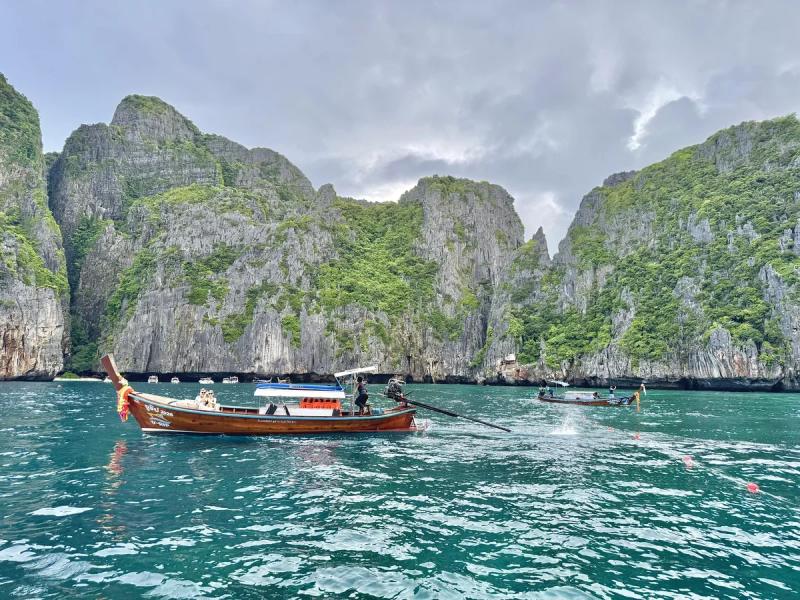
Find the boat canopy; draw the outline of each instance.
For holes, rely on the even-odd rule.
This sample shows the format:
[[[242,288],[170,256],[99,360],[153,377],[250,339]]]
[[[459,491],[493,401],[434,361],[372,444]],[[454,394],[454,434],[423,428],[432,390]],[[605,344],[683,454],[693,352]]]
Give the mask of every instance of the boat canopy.
[[[549,384],[564,387],[569,387],[570,384],[566,382],[558,380],[549,380],[548,382]]]
[[[334,377],[338,379],[342,377],[363,373],[371,373],[376,372],[378,368],[376,364],[372,366],[352,369],[340,372],[334,373]]]
[[[345,392],[339,385],[297,384],[275,383],[257,384],[255,395],[260,396],[287,398],[308,398],[331,399],[345,399]]]

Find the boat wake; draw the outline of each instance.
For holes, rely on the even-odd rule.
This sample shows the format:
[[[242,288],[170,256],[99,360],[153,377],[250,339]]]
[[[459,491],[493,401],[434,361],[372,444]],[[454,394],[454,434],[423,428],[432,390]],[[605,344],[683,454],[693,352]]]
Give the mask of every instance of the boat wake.
[[[577,435],[578,431],[573,422],[571,417],[566,417],[564,421],[551,432],[550,435],[570,436]]]

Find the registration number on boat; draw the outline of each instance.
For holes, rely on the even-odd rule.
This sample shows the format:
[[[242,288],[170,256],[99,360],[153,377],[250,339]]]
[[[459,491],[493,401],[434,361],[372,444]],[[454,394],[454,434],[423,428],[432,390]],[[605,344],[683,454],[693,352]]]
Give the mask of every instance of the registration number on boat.
[[[155,406],[149,404],[145,404],[145,408],[148,413],[162,415],[171,417],[175,415],[171,412]]]

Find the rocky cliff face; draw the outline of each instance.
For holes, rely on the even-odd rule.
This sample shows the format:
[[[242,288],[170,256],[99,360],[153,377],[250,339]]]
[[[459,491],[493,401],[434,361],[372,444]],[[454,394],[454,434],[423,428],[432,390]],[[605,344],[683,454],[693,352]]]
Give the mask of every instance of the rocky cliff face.
[[[26,98],[14,90],[0,73],[0,340],[3,344],[0,359],[0,379],[52,377],[63,368],[63,347],[66,342],[64,310],[68,303],[68,291],[60,231],[48,207],[44,177],[45,163],[42,153],[38,114]]]
[[[425,178],[396,203],[374,204],[338,197],[329,184],[316,191],[299,169],[271,149],[248,149],[219,136],[203,134],[189,121],[159,99],[131,96],[121,102],[110,125],[81,126],[69,139],[50,170],[51,204],[63,230],[73,291],[73,366],[76,370],[93,369],[100,351],[113,351],[121,368],[129,372],[184,372],[326,373],[358,363],[378,363],[382,372],[401,371],[419,377],[470,379],[482,364],[495,285],[514,250],[521,244],[523,231],[509,195],[497,186],[444,177]]]
[[[72,371],[94,370],[101,352],[113,351],[126,372],[326,373],[356,364],[377,363],[379,370],[438,380],[532,382],[551,377],[594,383],[642,379],[672,385],[799,387],[800,341],[800,125],[794,117],[733,127],[641,171],[616,174],[585,196],[568,233],[552,259],[541,228],[526,244],[512,198],[499,186],[449,177],[426,177],[394,203],[377,204],[338,196],[330,184],[317,189],[292,162],[273,150],[246,147],[205,132],[157,97],[129,96],[120,103],[110,124],[82,126],[68,139],[62,152],[42,156],[38,118],[32,106],[0,77],[0,334],[4,342],[0,377],[49,378],[62,368],[62,349]]]
[[[513,253],[523,242],[523,227],[513,207],[513,199],[501,187],[484,182],[478,183],[446,177],[424,179],[412,190],[402,196],[400,203],[420,203],[423,214],[420,237],[414,248],[420,255],[438,267],[435,282],[435,298],[428,317],[434,327],[427,339],[423,339],[420,347],[429,349],[422,354],[429,363],[428,372],[440,379],[469,378],[480,371],[493,336],[489,324],[490,316],[499,299],[494,294]]]
[[[668,159],[643,170],[615,175],[585,196],[569,230],[550,266],[521,252],[514,261],[508,285],[513,298],[502,318],[507,332],[491,359],[513,347],[524,365],[501,369],[500,379],[536,381],[547,376],[601,384],[613,380],[640,380],[678,385],[747,386],[798,388],[800,359],[797,340],[800,310],[800,265],[797,234],[800,215],[800,125],[793,116],[760,123],[746,123],[715,134],[705,143],[676,152]]]

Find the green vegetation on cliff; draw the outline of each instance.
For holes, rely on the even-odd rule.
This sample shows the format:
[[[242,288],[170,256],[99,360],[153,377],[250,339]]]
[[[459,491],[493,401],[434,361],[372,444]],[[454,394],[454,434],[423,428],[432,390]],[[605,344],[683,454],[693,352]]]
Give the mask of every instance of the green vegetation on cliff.
[[[50,259],[59,264],[54,270],[48,268],[41,246],[52,239],[56,247],[60,242],[60,231],[47,204],[44,179],[44,159],[42,154],[40,125],[38,113],[28,99],[13,88],[0,73],[0,277],[11,277],[19,279],[26,285],[54,289],[61,297],[68,292],[68,285],[60,247]]]
[[[448,319],[432,308],[437,265],[418,256],[414,249],[422,223],[422,206],[415,202],[372,204],[338,197],[332,205],[342,217],[329,227],[339,257],[322,265],[312,274],[311,291],[307,293],[288,284],[279,290],[268,283],[248,290],[244,312],[226,316],[221,323],[224,338],[228,343],[237,340],[252,321],[257,302],[266,295],[268,306],[279,313],[290,312],[281,317],[282,328],[296,348],[300,343],[300,314],[303,308],[312,312],[321,308],[330,313],[348,306],[358,306],[374,312],[384,312],[393,323],[403,315],[415,314],[446,338],[452,338],[463,330],[463,318]],[[313,223],[312,217],[308,214],[283,220],[275,230],[274,242],[283,244],[290,229],[299,235],[307,235]],[[378,340],[391,340],[384,324],[370,319],[365,326]],[[339,352],[354,349],[350,336],[336,336]],[[465,306],[477,301],[473,294],[465,294]]]
[[[425,177],[420,181],[424,183],[431,189],[438,191],[445,197],[458,196],[462,199],[466,199],[472,196],[478,199],[485,199],[485,186],[489,186],[487,181],[478,182],[468,179],[449,176],[445,176],[433,175],[435,176]]]
[[[259,302],[263,298],[271,299],[278,293],[278,286],[269,282],[265,282],[250,289],[246,293],[245,308],[243,312],[227,315],[223,320],[221,326],[224,340],[230,344],[241,337],[248,325],[252,323],[256,308]]]
[[[519,361],[526,363],[534,363],[540,359],[542,350],[541,341],[545,341],[544,348],[546,363],[551,367],[557,367],[563,362],[569,362],[578,356],[600,351],[611,341],[610,301],[613,292],[605,289],[601,294],[594,290],[585,313],[571,307],[564,310],[560,308],[557,297],[552,295],[558,288],[548,288],[545,283],[543,290],[545,294],[535,306],[513,309],[509,324],[509,333],[519,341]]]
[[[8,83],[4,76],[0,73],[0,153],[5,157],[5,161],[14,162],[27,166],[35,165],[41,158],[41,134],[38,113],[31,103]]]
[[[342,221],[333,230],[339,258],[321,267],[316,278],[315,287],[323,307],[330,310],[353,304],[384,313],[393,318],[408,310],[429,305],[433,298],[435,278],[438,270],[436,263],[422,259],[414,252],[414,243],[419,238],[422,221],[422,206],[415,202],[371,204],[339,198],[333,204],[342,213]]]
[[[291,343],[292,347],[299,348],[300,346],[300,341],[301,329],[300,318],[294,314],[283,316],[281,323],[283,331],[291,337]]]
[[[104,229],[108,222],[94,217],[83,216],[79,222],[72,236],[72,259],[68,266],[69,280],[73,286],[77,286],[80,271],[86,256]]]
[[[270,286],[258,286],[248,291],[244,313],[226,316],[222,324],[225,340],[231,342],[240,337],[252,320],[256,303],[262,296],[269,295],[269,303],[278,313],[291,308],[291,314],[282,317],[283,330],[291,336],[293,346],[300,343],[300,314],[302,307],[316,303],[329,312],[352,305],[383,312],[394,320],[404,313],[429,308],[433,298],[435,277],[438,268],[435,263],[420,258],[414,251],[414,243],[418,239],[422,222],[422,206],[415,202],[373,204],[337,197],[333,206],[341,213],[341,220],[329,226],[339,258],[323,264],[313,275],[312,293],[308,295],[288,285],[279,293]],[[287,232],[291,230],[300,235],[308,234],[313,221],[310,215],[286,218],[276,227],[274,241],[282,245],[286,240]]]
[[[156,252],[150,249],[145,249],[136,254],[130,267],[126,269],[119,275],[118,284],[108,301],[105,314],[106,326],[106,333],[112,335],[118,324],[127,322],[134,313],[140,295],[151,280],[156,268],[158,256]]]
[[[98,365],[100,356],[97,341],[91,338],[87,332],[85,324],[78,314],[73,312],[71,320],[71,344],[73,351],[66,365],[67,370],[79,373],[86,372],[90,372],[96,370]]]
[[[217,244],[210,255],[202,259],[184,262],[183,267],[185,278],[190,287],[187,299],[191,304],[204,305],[208,302],[209,296],[218,301],[223,301],[228,291],[227,282],[224,277],[224,273],[243,253],[246,249],[239,247],[235,247],[222,244]]]
[[[136,110],[144,113],[148,113],[156,115],[169,113],[174,111],[174,108],[156,96],[147,96],[136,94],[132,94],[125,97],[121,102]]]
[[[192,184],[191,185],[172,188],[162,193],[149,196],[138,197],[130,203],[128,211],[141,207],[146,208],[148,222],[160,227],[170,212],[174,212],[183,206],[196,205],[204,205],[217,214],[232,212],[238,213],[252,220],[264,220],[269,213],[268,204],[263,196],[249,190],[212,185]]]
[[[10,276],[20,280],[26,285],[42,288],[50,288],[56,291],[59,296],[65,295],[69,289],[65,272],[61,270],[54,272],[47,268],[37,243],[28,230],[4,212],[0,212],[0,267],[0,281],[4,276]]]
[[[800,258],[792,246],[791,231],[800,218],[800,205],[795,196],[800,173],[800,124],[793,116],[757,124],[748,123],[719,133],[702,145],[686,148],[617,185],[594,190],[602,198],[588,225],[573,226],[568,233],[568,247],[575,261],[560,264],[539,282],[535,299],[515,298],[520,303],[510,312],[510,331],[519,343],[521,360],[535,363],[543,350],[548,366],[555,367],[601,350],[612,341],[612,315],[630,314],[630,321],[617,342],[633,361],[662,359],[669,355],[687,353],[692,342],[708,338],[714,329],[724,326],[737,344],[753,342],[767,365],[785,358],[788,341],[777,325],[773,307],[766,301],[763,269],[770,265],[791,290],[800,282]],[[563,275],[567,267],[575,270],[577,280],[604,277],[603,286],[593,285],[585,299],[585,311],[577,304],[564,303]]]

